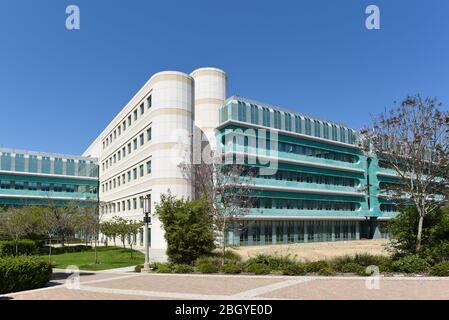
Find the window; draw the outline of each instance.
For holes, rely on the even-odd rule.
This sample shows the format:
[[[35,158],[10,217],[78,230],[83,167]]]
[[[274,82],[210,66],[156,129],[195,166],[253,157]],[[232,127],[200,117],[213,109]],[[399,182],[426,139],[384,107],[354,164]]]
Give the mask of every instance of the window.
[[[140,114],[143,115],[144,113],[144,104],[143,102],[140,106]]]
[[[338,140],[337,135],[337,127],[336,125],[332,125],[332,140],[336,141]]]
[[[305,120],[305,134],[307,135],[311,135],[311,120],[307,118]]]
[[[139,171],[140,177],[143,177],[144,173],[144,165],[140,165],[139,167]]]
[[[150,141],[152,138],[152,129],[151,127],[147,129],[147,141]]]
[[[246,122],[246,106],[244,102],[238,101],[238,120],[244,122]]]
[[[121,133],[121,126],[119,126],[118,129],[118,134],[120,137]]]
[[[137,143],[137,139],[136,137],[133,141],[134,150],[136,150],[138,145]]]
[[[151,174],[151,160],[146,163],[147,167],[147,174]]]
[[[152,95],[150,95],[147,99],[147,107],[149,110],[152,106]]]
[[[133,209],[136,210],[137,208],[137,199],[135,198],[133,198]]]
[[[122,174],[122,183],[125,184],[126,183],[125,178],[125,174]]]
[[[329,139],[329,125],[326,123],[324,123],[323,126],[323,136],[325,139]]]
[[[131,210],[131,201],[129,200],[127,200],[127,204],[128,210]]]
[[[127,157],[126,156],[126,149],[124,146],[122,149],[123,158]]]
[[[134,121],[136,121],[138,116],[138,111],[136,110],[138,109],[134,110]]]
[[[128,146],[128,154],[130,154],[132,150],[131,145],[131,143],[129,143]]]
[[[291,115],[286,113],[285,116],[285,129],[286,131],[290,131],[292,130],[291,121]]]
[[[255,105],[251,104],[251,123],[256,124],[260,123],[259,122],[259,118],[258,107]]]
[[[136,180],[137,178],[137,168],[134,168],[133,171],[133,179]]]
[[[302,120],[300,116],[295,116],[295,132],[298,133],[302,133]]]
[[[267,108],[263,108],[263,126],[265,126],[269,127],[270,125],[270,110]]]
[[[117,137],[117,133],[115,129],[114,132],[114,141]]]
[[[344,143],[346,142],[346,129],[342,127],[340,127],[340,141]]]
[[[314,135],[317,137],[321,137],[321,123],[319,121],[315,120],[314,123]]]
[[[128,178],[128,182],[132,181],[131,180],[131,171],[128,171],[127,174]]]
[[[274,113],[274,127],[278,129],[281,129],[281,115],[280,111],[275,110]]]
[[[121,159],[121,151],[118,151],[117,155],[118,159],[119,162]]]
[[[128,116],[128,126],[131,126],[132,121],[131,116],[132,115]]]
[[[126,121],[123,121],[122,125],[123,127],[123,131],[127,130],[126,129]]]
[[[140,145],[142,146],[144,143],[144,134],[142,134],[144,133],[140,134],[139,138],[140,140]]]

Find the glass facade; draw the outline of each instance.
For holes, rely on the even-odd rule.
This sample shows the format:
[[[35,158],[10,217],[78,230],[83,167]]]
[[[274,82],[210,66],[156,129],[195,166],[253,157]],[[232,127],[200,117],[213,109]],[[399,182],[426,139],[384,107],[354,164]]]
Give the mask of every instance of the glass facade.
[[[48,154],[35,152],[24,151],[5,149],[0,149],[0,205],[6,206],[13,205],[47,204],[50,198],[58,199],[55,203],[62,205],[72,200],[90,203],[95,203],[98,199],[98,165],[96,159]]]
[[[227,119],[219,127],[221,135],[219,141],[224,152],[236,152],[243,153],[243,164],[252,169],[242,172],[242,179],[250,172],[255,173],[252,183],[252,202],[251,209],[242,211],[241,221],[228,233],[228,242],[232,245],[253,245],[262,244],[353,240],[361,238],[362,221],[370,220],[371,230],[370,237],[383,238],[389,235],[385,227],[381,228],[381,218],[388,219],[397,215],[397,206],[382,199],[381,190],[386,183],[391,183],[391,172],[373,156],[367,156],[360,147],[355,131],[343,125],[286,110],[240,97],[230,97],[220,111],[221,120]],[[270,174],[260,172],[260,168],[264,167],[267,160],[258,158],[259,155],[276,159],[275,168]],[[258,160],[250,163],[250,155]]]
[[[228,233],[226,241],[230,245],[261,245],[278,244],[339,241],[360,240],[360,221],[336,221],[318,220],[314,221],[306,220],[242,220],[233,224],[232,231]],[[384,232],[385,238],[388,234]]]

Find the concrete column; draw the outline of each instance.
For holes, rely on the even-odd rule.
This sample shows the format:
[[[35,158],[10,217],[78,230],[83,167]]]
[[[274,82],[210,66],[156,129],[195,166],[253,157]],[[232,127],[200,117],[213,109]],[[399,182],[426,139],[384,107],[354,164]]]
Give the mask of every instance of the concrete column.
[[[272,223],[272,243],[275,244],[277,243],[276,236],[276,223],[278,222],[274,221]]]
[[[307,232],[307,227],[309,223],[309,221],[305,220],[304,223],[304,243],[310,242],[309,241],[309,236]]]

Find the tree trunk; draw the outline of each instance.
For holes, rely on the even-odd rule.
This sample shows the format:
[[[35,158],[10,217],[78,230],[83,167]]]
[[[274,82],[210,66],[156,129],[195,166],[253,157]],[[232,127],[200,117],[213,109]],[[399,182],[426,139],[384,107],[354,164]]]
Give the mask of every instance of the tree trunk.
[[[226,222],[223,223],[222,234],[222,266],[224,266],[225,262],[226,244],[226,240],[225,235],[226,237]]]
[[[419,216],[418,230],[417,237],[416,247],[416,251],[417,255],[419,253],[421,249],[422,233],[423,223],[424,217],[421,213]]]

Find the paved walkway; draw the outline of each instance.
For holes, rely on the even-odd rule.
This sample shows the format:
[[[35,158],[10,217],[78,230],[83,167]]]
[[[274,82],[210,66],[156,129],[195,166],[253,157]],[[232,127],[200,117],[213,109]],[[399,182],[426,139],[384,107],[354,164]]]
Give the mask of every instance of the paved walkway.
[[[138,299],[221,299],[225,300],[305,299],[449,299],[449,278],[403,277],[383,277],[378,279],[357,277],[308,277],[229,275],[200,275],[196,274],[186,275],[141,274],[135,273],[105,271],[101,272],[80,272],[79,277],[72,274],[66,274],[62,271],[54,273],[54,278],[46,288],[0,296],[0,299],[42,299],[49,300],[80,299],[84,300],[105,299],[123,299],[127,300]]]

